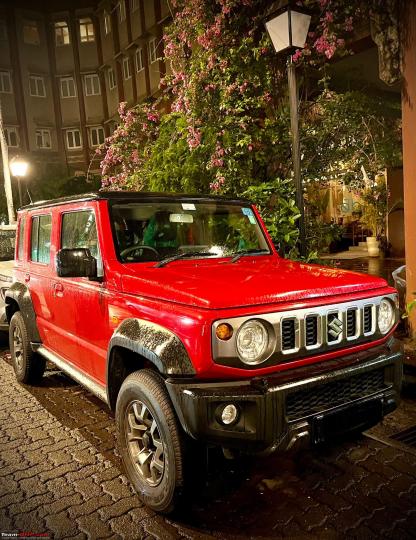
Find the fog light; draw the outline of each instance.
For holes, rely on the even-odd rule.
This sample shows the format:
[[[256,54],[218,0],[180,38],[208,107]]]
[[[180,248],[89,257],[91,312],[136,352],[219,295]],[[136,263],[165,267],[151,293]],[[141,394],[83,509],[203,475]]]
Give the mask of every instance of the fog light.
[[[238,410],[236,406],[232,404],[228,404],[230,405],[226,405],[222,411],[221,416],[221,420],[224,425],[230,425],[234,423],[237,419],[238,417]]]

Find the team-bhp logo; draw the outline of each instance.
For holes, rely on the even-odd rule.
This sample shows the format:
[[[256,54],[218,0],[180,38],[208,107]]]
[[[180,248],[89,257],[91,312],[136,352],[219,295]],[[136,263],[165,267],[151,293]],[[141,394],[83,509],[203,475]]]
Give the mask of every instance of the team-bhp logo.
[[[340,320],[336,317],[334,317],[328,324],[328,333],[334,338],[338,338],[341,333],[342,333],[343,325],[341,320]]]

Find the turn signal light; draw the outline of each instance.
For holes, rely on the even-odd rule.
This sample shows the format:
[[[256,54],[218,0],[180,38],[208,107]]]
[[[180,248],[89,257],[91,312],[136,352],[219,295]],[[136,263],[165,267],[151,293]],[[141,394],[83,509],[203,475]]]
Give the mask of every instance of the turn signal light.
[[[232,337],[233,333],[233,328],[230,324],[226,323],[221,323],[216,329],[216,335],[218,339],[225,341],[229,340]]]

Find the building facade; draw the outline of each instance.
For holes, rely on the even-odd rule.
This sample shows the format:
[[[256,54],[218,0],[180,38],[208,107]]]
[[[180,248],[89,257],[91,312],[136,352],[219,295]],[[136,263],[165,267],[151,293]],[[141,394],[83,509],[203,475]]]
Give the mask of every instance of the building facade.
[[[117,122],[117,110],[120,102],[125,101],[131,106],[158,95],[160,80],[166,72],[162,46],[163,27],[169,22],[170,14],[167,0],[60,0],[39,2],[35,10],[31,1],[18,0],[14,2],[0,0],[0,100],[6,137],[10,155],[23,154],[36,166],[41,169],[51,163],[62,164],[67,168],[68,175],[98,169],[98,159],[94,158],[96,149],[113,130]]]

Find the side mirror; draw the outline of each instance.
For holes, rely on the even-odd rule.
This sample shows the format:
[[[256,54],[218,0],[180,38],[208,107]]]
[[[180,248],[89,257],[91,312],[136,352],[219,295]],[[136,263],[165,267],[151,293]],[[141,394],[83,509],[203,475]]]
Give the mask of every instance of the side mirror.
[[[66,248],[58,251],[56,258],[57,273],[59,277],[78,277],[97,278],[97,261],[91,254],[90,250],[86,248],[81,248],[67,249]]]

